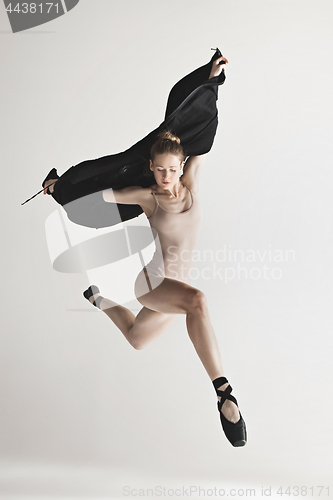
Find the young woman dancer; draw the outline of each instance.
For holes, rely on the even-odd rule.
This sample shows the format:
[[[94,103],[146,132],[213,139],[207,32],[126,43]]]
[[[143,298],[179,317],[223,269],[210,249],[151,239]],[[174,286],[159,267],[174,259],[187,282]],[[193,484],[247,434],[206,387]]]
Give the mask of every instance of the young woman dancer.
[[[218,409],[223,430],[230,443],[234,446],[244,446],[247,441],[246,427],[230,385],[224,374],[220,352],[214,330],[211,323],[205,294],[200,290],[190,285],[190,272],[191,266],[188,258],[197,243],[202,215],[200,201],[198,196],[199,174],[206,155],[190,156],[185,163],[185,154],[179,138],[168,131],[161,131],[150,150],[150,169],[153,173],[155,182],[148,187],[131,186],[120,189],[106,189],[102,191],[103,200],[108,203],[139,205],[145,213],[152,228],[156,230],[158,235],[155,254],[152,259],[140,272],[135,283],[135,292],[137,299],[143,307],[136,316],[128,309],[102,296],[97,286],[93,285],[83,292],[84,297],[101,310],[109,317],[135,349],[141,349],[167,330],[178,314],[185,314],[188,334],[204,367],[214,386],[218,399]],[[221,61],[229,62],[223,57],[213,61],[210,78],[217,76],[222,72]],[[57,179],[48,179],[44,185],[44,193],[53,191]],[[184,251],[186,256],[185,260],[181,259]]]

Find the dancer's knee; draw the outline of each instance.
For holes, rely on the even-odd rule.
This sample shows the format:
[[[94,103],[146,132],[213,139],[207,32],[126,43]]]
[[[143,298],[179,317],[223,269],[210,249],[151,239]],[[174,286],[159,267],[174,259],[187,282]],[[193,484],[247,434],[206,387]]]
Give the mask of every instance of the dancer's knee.
[[[147,344],[143,338],[142,339],[142,335],[136,334],[134,331],[130,336],[129,340],[130,342],[130,343],[134,349],[139,350],[143,349]]]
[[[131,342],[132,347],[135,347],[133,348],[137,350],[141,350],[147,345],[141,342],[133,341],[135,342]]]
[[[208,308],[207,304],[207,300],[205,295],[201,290],[197,289],[193,289],[190,294],[188,305],[188,312],[191,313],[206,313]]]
[[[130,342],[133,348],[137,350],[142,350],[146,345],[146,344],[142,339],[134,338],[130,340]]]

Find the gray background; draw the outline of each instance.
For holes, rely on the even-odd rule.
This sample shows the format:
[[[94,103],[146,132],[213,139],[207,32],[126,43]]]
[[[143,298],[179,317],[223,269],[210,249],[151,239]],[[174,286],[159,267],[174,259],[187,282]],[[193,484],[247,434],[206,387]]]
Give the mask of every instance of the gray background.
[[[332,229],[332,25],[333,3],[324,0],[280,1],[140,1],[82,0],[71,12],[45,25],[13,35],[4,8],[0,8],[1,64],[1,119],[2,260],[0,467],[2,498],[123,498],[124,487],[139,488],[184,485],[254,488],[271,487],[273,499],[279,486],[308,486],[308,498],[319,498],[317,485],[330,485],[332,464]],[[87,305],[81,292],[88,283],[86,276],[58,273],[52,268],[46,240],[45,219],[58,208],[51,198],[41,195],[23,207],[19,204],[36,192],[49,170],[55,166],[60,174],[81,161],[125,150],[162,122],[169,89],[178,79],[209,60],[216,45],[229,60],[226,83],[219,90],[219,127],[214,145],[202,170],[200,192],[204,215],[198,250],[210,249],[214,254],[224,248],[256,253],[255,262],[214,261],[217,267],[236,269],[238,263],[254,273],[246,278],[245,273],[227,282],[219,276],[206,280],[202,274],[191,283],[205,292],[228,379],[232,385],[248,428],[248,445],[234,449],[222,434],[213,387],[186,333],[185,316],[179,316],[172,327],[144,350],[135,351],[106,316]],[[279,280],[252,270],[279,267]],[[269,251],[282,251],[282,262],[258,257]],[[102,286],[118,281],[111,272],[104,275]],[[213,261],[198,266],[213,269]],[[131,302],[133,312],[141,306]]]

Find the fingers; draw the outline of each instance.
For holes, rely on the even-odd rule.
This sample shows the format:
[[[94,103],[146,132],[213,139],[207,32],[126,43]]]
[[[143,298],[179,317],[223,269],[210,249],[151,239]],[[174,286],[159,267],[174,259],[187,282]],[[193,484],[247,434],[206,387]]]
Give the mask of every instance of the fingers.
[[[57,180],[53,179],[51,179],[45,182],[44,191],[43,190],[44,195],[49,193],[47,193],[48,187],[51,194],[54,190],[54,182]]]
[[[215,63],[218,65],[220,65],[222,62],[223,61],[227,63],[228,63],[227,57],[226,59],[224,56],[222,56],[220,57],[219,58],[215,60]]]

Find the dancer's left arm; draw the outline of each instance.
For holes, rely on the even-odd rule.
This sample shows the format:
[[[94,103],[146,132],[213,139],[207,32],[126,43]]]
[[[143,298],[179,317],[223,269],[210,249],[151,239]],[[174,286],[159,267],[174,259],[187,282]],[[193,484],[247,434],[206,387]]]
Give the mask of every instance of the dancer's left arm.
[[[202,155],[189,157],[186,162],[183,169],[183,174],[181,177],[189,186],[194,192],[198,193],[199,181],[199,176],[200,172],[205,160],[207,153]]]

